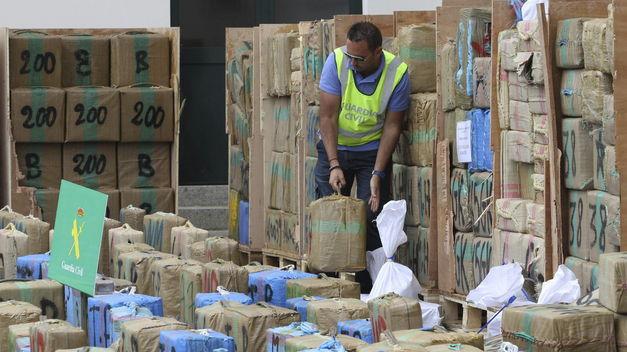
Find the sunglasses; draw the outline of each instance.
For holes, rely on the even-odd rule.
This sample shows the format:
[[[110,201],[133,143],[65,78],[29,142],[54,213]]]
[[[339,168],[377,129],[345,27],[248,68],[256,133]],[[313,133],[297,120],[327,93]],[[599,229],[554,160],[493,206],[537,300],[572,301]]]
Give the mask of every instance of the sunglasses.
[[[368,57],[363,57],[350,54],[348,52],[344,51],[344,55],[345,55],[350,59],[360,62],[364,62],[367,58]]]

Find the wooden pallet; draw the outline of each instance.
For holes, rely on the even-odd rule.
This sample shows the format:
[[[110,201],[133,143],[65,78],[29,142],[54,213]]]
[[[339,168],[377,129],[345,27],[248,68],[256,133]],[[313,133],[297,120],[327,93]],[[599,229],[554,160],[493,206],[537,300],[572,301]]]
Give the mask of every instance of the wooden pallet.
[[[440,303],[444,311],[443,325],[447,327],[460,327],[466,331],[478,331],[487,321],[488,310],[479,307],[466,301],[466,297],[464,295],[449,293],[440,293]]]
[[[239,247],[240,256],[242,265],[246,265],[251,263],[252,262],[257,262],[262,263],[263,259],[262,252],[261,250],[252,250],[247,246],[240,244]]]
[[[305,260],[298,258],[298,256],[284,253],[280,251],[269,249],[263,249],[262,254],[263,265],[269,265],[279,267],[283,267],[289,265],[294,265],[296,270],[307,271],[307,265]]]

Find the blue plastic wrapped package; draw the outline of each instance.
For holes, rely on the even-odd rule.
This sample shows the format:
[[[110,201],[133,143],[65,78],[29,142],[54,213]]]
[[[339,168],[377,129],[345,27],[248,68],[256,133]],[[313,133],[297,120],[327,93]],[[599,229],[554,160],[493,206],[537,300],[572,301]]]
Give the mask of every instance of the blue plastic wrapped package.
[[[162,351],[191,352],[213,352],[219,349],[228,352],[236,352],[235,343],[233,338],[218,332],[208,329],[203,329],[199,330],[166,330],[160,332],[160,347]]]
[[[146,316],[163,316],[163,306],[161,298],[139,294],[127,294],[116,293],[108,295],[96,296],[88,299],[88,326],[87,330],[90,345],[98,347],[109,347],[117,338],[119,333],[119,329],[120,322]],[[123,306],[124,309],[112,310]]]
[[[64,298],[66,314],[66,321],[76,327],[79,327],[86,331],[87,330],[88,312],[88,295],[76,289],[69,286],[64,286]],[[114,293],[115,285],[113,281],[105,277],[98,275],[96,279],[95,295],[105,295]]]
[[[341,342],[334,338],[332,339],[327,341],[321,344],[318,348],[310,349],[303,350],[303,351],[314,352],[346,352],[346,350],[342,344]]]
[[[372,325],[370,319],[357,319],[359,320],[342,321],[338,323],[337,331],[339,334],[346,335],[359,339],[369,344],[374,344],[374,339]]]
[[[210,305],[220,301],[234,301],[242,304],[249,305],[253,303],[252,298],[245,294],[241,293],[224,291],[225,292],[221,292],[219,287],[219,292],[215,293],[198,293],[195,298],[195,307],[199,308]]]
[[[471,134],[472,152],[472,160],[469,164],[469,169],[471,172],[484,171],[492,171],[493,165],[493,154],[490,146],[491,142],[490,135],[490,110],[478,109],[473,109],[467,113],[467,120],[472,120]]]
[[[267,343],[266,352],[286,352],[286,341],[290,339],[290,338],[315,334],[316,333],[320,333],[315,324],[307,322],[296,322],[287,326],[268,329],[266,339]]]
[[[318,275],[303,272],[296,270],[289,269],[285,270],[263,271],[249,274],[249,288],[251,297],[255,303],[260,302],[266,302],[279,307],[287,307],[286,303],[287,297],[287,281],[292,279],[314,278]]]
[[[245,201],[239,201],[239,212],[238,216],[239,226],[239,240],[241,244],[246,245],[250,245],[249,232],[249,202]]]
[[[18,257],[16,262],[17,268],[17,278],[22,279],[35,280],[42,279],[42,264],[49,261],[50,255],[46,253],[42,254],[37,254],[29,255]]]
[[[472,97],[472,83],[473,61],[475,57],[486,57],[491,55],[490,37],[491,11],[488,9],[472,8],[464,8],[460,10],[460,17],[457,34],[458,64],[458,68],[455,79],[456,83],[456,91],[457,95]]]
[[[316,296],[311,297],[307,296],[302,296],[304,297],[299,297],[295,298],[287,299],[286,304],[287,308],[297,311],[300,315],[301,321],[307,321],[307,305],[312,301],[323,300],[327,298]]]

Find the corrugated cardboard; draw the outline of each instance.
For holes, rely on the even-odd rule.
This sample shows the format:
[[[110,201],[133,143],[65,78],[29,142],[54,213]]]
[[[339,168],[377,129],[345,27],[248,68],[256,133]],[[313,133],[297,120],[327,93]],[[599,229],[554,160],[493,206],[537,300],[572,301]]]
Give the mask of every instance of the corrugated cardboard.
[[[493,241],[491,238],[487,238],[475,237],[472,244],[473,248],[473,271],[474,285],[475,287],[479,285],[487,275],[491,267],[493,246]]]
[[[67,107],[65,111],[66,130],[65,141],[70,142],[116,142],[120,140],[120,95],[116,89],[107,87],[75,87],[66,89],[66,103]]]
[[[80,34],[75,35],[66,35],[61,37],[62,53],[62,81],[63,87],[86,86],[90,85],[99,86],[109,86],[110,82],[110,37],[98,35]]]
[[[585,121],[596,124],[601,124],[603,120],[604,102],[604,97],[607,95],[613,94],[613,81],[611,75],[602,73],[598,71],[584,71],[582,75],[582,88],[581,92],[582,100],[582,116]]]
[[[174,192],[172,188],[153,188],[135,189],[123,188],[121,191],[121,207],[126,207],[129,205],[134,205],[145,210],[147,215],[158,211],[167,212],[174,212]]]
[[[491,84],[491,58],[485,57],[487,58],[475,58],[473,65],[473,106],[480,108],[490,108]]]
[[[28,248],[28,236],[22,232],[16,229],[15,224],[9,223],[4,229],[0,230],[0,258],[2,258],[2,264],[4,268],[4,279],[15,279],[17,274],[17,258],[24,255],[28,254],[27,250]]]
[[[472,223],[472,229],[476,236],[491,237],[494,218],[493,180],[492,173],[484,172],[479,173],[471,173],[469,179],[469,198],[470,216]]]
[[[19,182],[19,186],[33,187],[42,189],[45,188],[59,188],[62,175],[62,144],[26,143],[17,143],[16,148],[17,160],[19,169],[23,177]]]
[[[268,82],[266,82],[267,94],[273,96],[290,96],[290,85],[291,71],[290,58],[292,50],[299,45],[299,40],[298,33],[291,32],[289,33],[278,33],[272,37],[268,38],[267,52],[261,54],[266,56]]]
[[[0,341],[2,348],[2,350],[13,351],[8,349],[9,333],[9,326],[13,325],[40,321],[41,312],[40,308],[29,303],[11,300],[0,303]]]
[[[586,221],[589,225],[591,229],[592,240],[591,245],[590,260],[598,263],[600,254],[607,253],[617,250],[615,246],[607,245],[611,243],[617,243],[620,238],[620,198],[605,192],[599,191],[588,191],[588,195],[589,221]]]
[[[121,132],[120,141],[125,142],[173,142],[174,134],[174,98],[172,89],[158,86],[138,86],[136,87],[125,87],[119,89],[121,106],[120,111],[120,128]]]
[[[242,265],[239,251],[239,247],[237,241],[228,238],[216,236],[212,236],[207,238],[204,242],[206,255],[209,261],[219,259],[232,262],[237,265]]]
[[[116,152],[114,143],[66,143],[63,147],[63,179],[91,188],[117,188],[117,177]]]
[[[436,75],[436,57],[435,50],[436,42],[435,25],[431,24],[420,24],[401,27],[398,31],[399,58],[408,65],[409,76],[411,83],[411,93],[424,92],[431,92],[435,91]]]
[[[329,196],[313,202],[310,206],[311,237],[308,263],[310,270],[323,272],[358,271],[365,269],[366,260],[365,256],[366,240],[366,204],[360,200],[342,196]]]
[[[118,255],[118,262],[121,264],[118,272],[120,273],[120,278],[127,280],[135,284],[138,293],[155,296],[154,287],[154,280],[151,271],[152,264],[156,261],[164,259],[175,258],[170,254],[154,251],[136,250],[134,251],[122,253]],[[129,245],[121,245],[117,247],[127,246]]]
[[[471,213],[470,201],[469,174],[466,169],[453,168],[451,172],[451,185],[452,207],[454,218],[454,225],[456,230],[461,231],[469,231],[472,229],[473,221]]]
[[[370,320],[373,326],[373,335],[376,342],[380,341],[380,335],[386,331],[392,332],[402,330],[422,328],[422,311],[418,300],[400,296],[394,293],[391,293],[372,299],[368,301],[368,307],[370,311]]]
[[[170,46],[169,39],[166,35],[146,32],[129,32],[117,35],[111,38],[111,84],[114,86],[125,86],[137,83],[151,83],[166,86],[170,86]]]
[[[583,25],[583,31],[582,40],[585,68],[588,70],[595,70],[610,74],[612,73],[611,69],[611,65],[607,42],[606,38],[607,32],[606,32],[608,20],[607,18],[599,18],[586,21]]]
[[[588,261],[590,257],[590,243],[592,243],[593,234],[588,221],[590,219],[589,212],[588,193],[584,191],[576,191],[570,190],[568,193],[568,220],[569,254]]]
[[[520,40],[519,45],[518,51],[538,51],[542,50],[541,39],[542,32],[539,29],[538,21],[534,20],[526,20],[517,22],[516,26]]]
[[[441,55],[441,61],[442,65],[441,70],[441,79],[442,87],[441,85],[442,108],[445,111],[453,111],[457,106],[455,91],[455,72],[458,65],[456,43],[452,40],[450,40],[443,45]]]
[[[305,296],[320,296],[328,298],[351,298],[360,299],[360,284],[357,282],[353,282],[330,277],[321,274],[320,278],[289,280],[287,284],[287,298],[295,298]]]
[[[139,230],[143,230],[143,219],[146,214],[146,210],[139,208],[135,207],[131,204],[120,209],[120,216],[119,218],[120,222],[130,225],[132,229]]]
[[[63,286],[56,281],[46,280],[36,280],[34,281],[17,281],[13,282],[9,281],[0,283],[0,298],[2,301],[15,300],[19,300],[30,303],[41,308],[41,314],[49,318],[60,319],[65,319],[64,298]]]
[[[184,218],[171,213],[158,212],[144,217],[144,225],[145,239],[147,244],[155,248],[155,250],[162,251],[166,253],[171,253],[171,230],[175,227],[184,225],[188,221]]]
[[[556,63],[557,67],[568,69],[579,68],[583,68],[584,64],[584,52],[582,44],[583,29],[583,25],[587,18],[573,18],[559,21],[557,27],[557,36],[555,42],[555,49]]]
[[[144,351],[159,351],[159,332],[167,330],[184,330],[188,329],[188,325],[171,318],[152,317],[150,318],[141,318],[127,321],[121,324],[121,345],[119,351],[123,352]]]
[[[524,199],[506,198],[501,199],[497,199],[495,204],[496,212],[496,227],[502,230],[523,233],[527,232],[527,204],[532,202]]]
[[[312,323],[316,324],[321,333],[326,334],[337,329],[338,322],[342,321],[368,318],[370,314],[367,304],[358,299],[344,298],[336,298],[327,300],[311,301],[307,306],[307,320]]]
[[[475,237],[473,233],[460,233],[455,233],[455,240],[454,244],[455,254],[455,258],[456,292],[460,294],[467,294],[470,290],[474,289],[474,266],[473,262],[474,258],[474,250],[473,241]]]
[[[627,287],[627,278],[626,274],[627,262],[627,254],[623,253],[610,253],[600,255],[599,270],[599,302],[605,307],[617,313],[627,313],[627,296],[623,298],[624,291]]]
[[[50,224],[47,223],[31,215],[19,218],[13,221],[17,230],[22,232],[28,236],[27,247],[27,253],[35,254],[46,253],[49,249],[49,238]]]
[[[510,342],[522,349],[537,351],[616,351],[613,314],[601,307],[587,306],[545,305],[531,305],[522,307],[508,308],[503,312],[502,327],[504,341]]]
[[[59,36],[49,35],[43,32],[27,31],[22,31],[10,32],[9,39],[9,70],[10,84],[11,88],[38,86],[46,86],[61,87],[61,82],[62,59],[61,50],[61,39]]]
[[[509,125],[512,130],[526,132],[532,132],[532,115],[529,109],[529,104],[524,102],[514,101],[516,100],[509,100]]]
[[[573,117],[577,117],[582,116],[582,107],[583,103],[582,98],[582,84],[583,86],[582,78],[584,70],[562,70],[562,76],[560,92],[560,104],[563,115]]]
[[[196,242],[203,241],[208,238],[209,232],[203,229],[195,227],[189,220],[183,226],[177,227],[172,228],[171,233],[171,254],[178,256],[182,256],[185,247],[192,244]]]
[[[216,259],[203,265],[203,292],[217,292],[217,288],[220,286],[229,291],[236,292],[248,292],[248,282],[249,274],[246,269],[231,262],[220,259]]]
[[[400,342],[409,342],[418,344],[422,346],[429,346],[441,344],[454,344],[469,345],[481,349],[484,345],[484,336],[476,333],[452,332],[423,331],[419,329],[414,329],[412,330],[405,330],[393,332],[394,337]]]
[[[512,161],[515,161],[523,163],[529,163],[529,164],[533,162],[533,136],[530,132],[510,131],[506,131],[507,135],[506,141],[507,145],[507,158]]]
[[[181,301],[180,274],[184,267],[199,266],[202,264],[196,262],[183,260],[176,258],[168,258],[154,261],[151,266],[150,273],[153,279],[153,288],[155,296],[161,297],[163,301],[164,316],[173,317],[178,319],[182,319],[181,312]]]
[[[77,348],[86,345],[87,341],[86,332],[79,328],[73,326],[65,321],[54,319],[49,319],[33,325],[30,329],[31,352],[50,352],[66,348]]]
[[[582,119],[562,119],[562,142],[564,154],[564,182],[566,187],[570,189],[585,190],[592,187],[594,171],[593,166],[593,154],[594,148],[593,139],[587,126]]]
[[[42,142],[51,143],[64,141],[65,101],[65,93],[62,89],[51,87],[36,87],[34,88],[17,88],[11,90],[11,114],[13,138],[17,142]]]
[[[122,225],[124,226],[111,229],[106,233],[106,245],[101,245],[101,257],[106,257],[108,260],[109,273],[113,274],[117,259],[113,255],[115,251],[115,247],[121,244],[144,243],[145,241],[144,233],[141,231],[135,230],[127,224]]]
[[[417,94],[411,95],[410,107],[407,113],[407,134],[409,146],[410,165],[421,166],[429,166],[433,164],[434,147],[436,136],[436,126],[435,128],[437,105],[437,94],[433,93]]]

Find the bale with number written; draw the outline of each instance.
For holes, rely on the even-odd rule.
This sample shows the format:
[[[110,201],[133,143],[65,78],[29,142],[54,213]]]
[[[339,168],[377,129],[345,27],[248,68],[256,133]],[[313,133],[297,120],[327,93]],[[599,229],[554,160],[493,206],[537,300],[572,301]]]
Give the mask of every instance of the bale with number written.
[[[67,106],[65,114],[66,128],[66,134],[65,141],[72,142],[101,141],[104,142],[116,142],[120,140],[120,97],[119,93],[116,89],[107,87],[75,87],[66,89],[66,102]]]
[[[111,40],[111,84],[115,86],[125,86],[137,83],[149,83],[170,86],[170,46],[169,39],[166,35],[148,32],[128,32],[114,36]]]
[[[9,37],[9,69],[10,85],[12,88],[36,86],[61,86],[61,40],[59,36],[52,35],[42,32],[23,30],[19,30],[11,33]]]
[[[61,37],[62,51],[62,83],[64,87],[86,86],[90,85],[95,86],[109,86],[110,82],[110,36],[82,34],[70,34]]]
[[[64,141],[65,100],[65,93],[62,89],[51,87],[35,87],[33,88],[17,88],[11,90],[11,115],[13,136],[16,142],[43,142],[48,143]]]
[[[135,86],[120,88],[121,120],[121,142],[169,142],[173,141],[174,135],[174,100],[173,89],[164,87],[151,85],[141,85]]]

